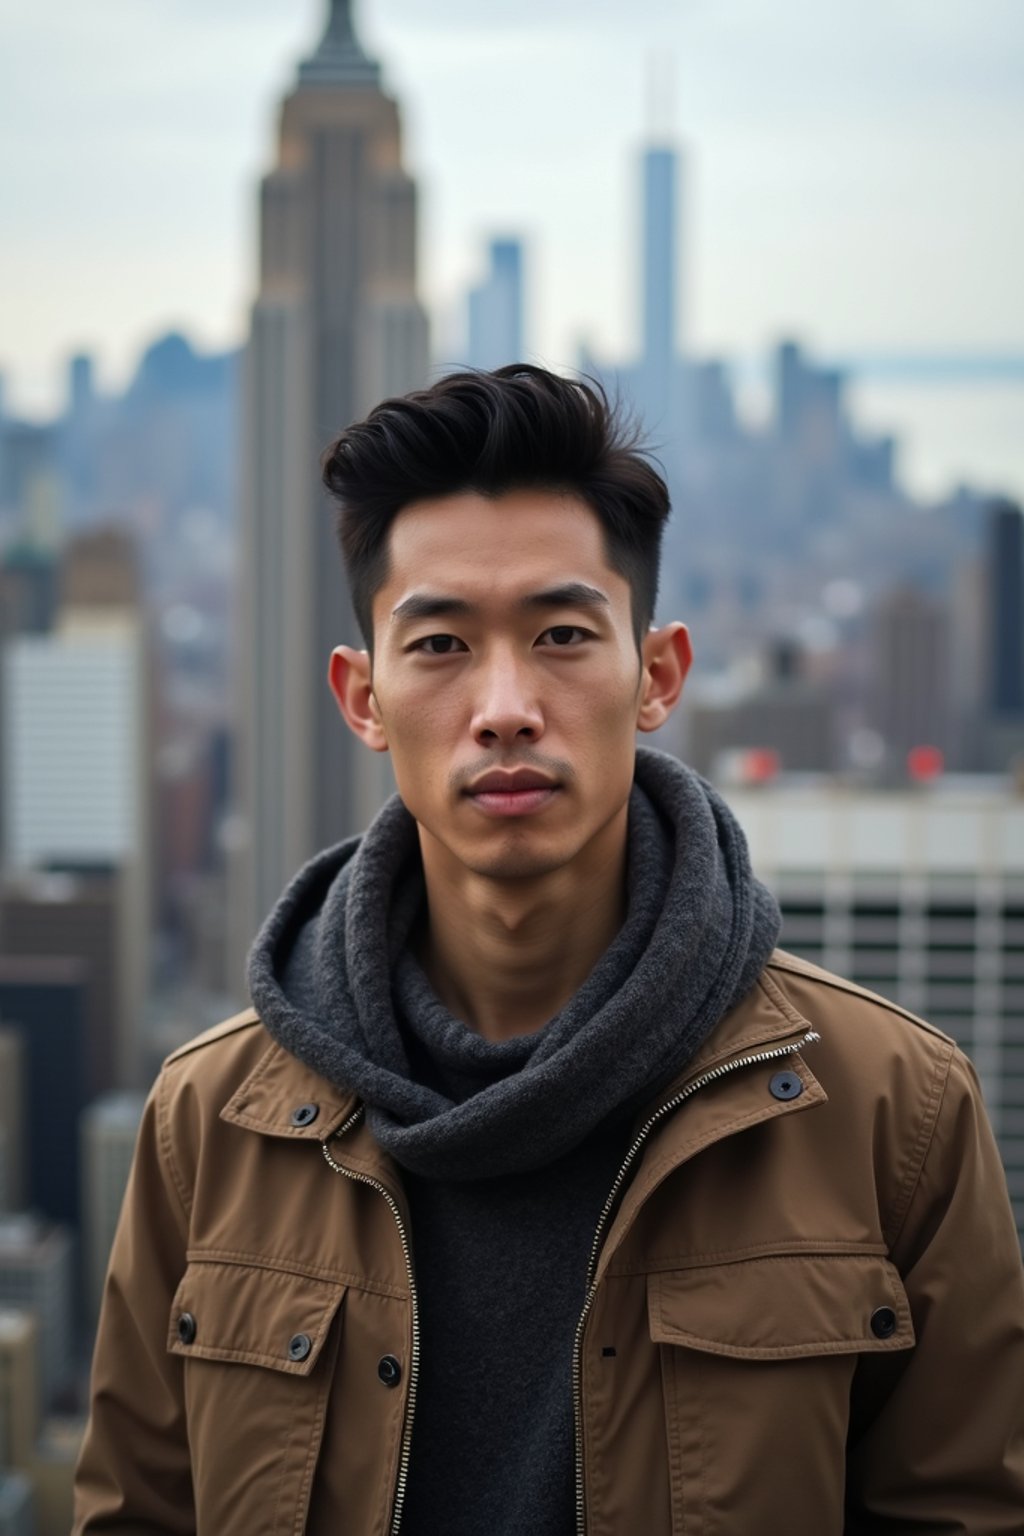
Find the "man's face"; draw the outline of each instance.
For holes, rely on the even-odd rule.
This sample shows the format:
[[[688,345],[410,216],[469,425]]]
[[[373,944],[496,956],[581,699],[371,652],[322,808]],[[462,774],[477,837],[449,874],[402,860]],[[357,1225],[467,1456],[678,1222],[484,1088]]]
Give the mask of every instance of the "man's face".
[[[633,637],[630,584],[607,563],[601,524],[584,502],[555,492],[528,490],[489,499],[470,492],[411,504],[400,513],[389,532],[389,577],[374,598],[373,708],[392,758],[399,793],[420,826],[425,856],[498,880],[540,876],[570,864],[625,831],[626,804],[632,783],[638,715],[647,678]]]

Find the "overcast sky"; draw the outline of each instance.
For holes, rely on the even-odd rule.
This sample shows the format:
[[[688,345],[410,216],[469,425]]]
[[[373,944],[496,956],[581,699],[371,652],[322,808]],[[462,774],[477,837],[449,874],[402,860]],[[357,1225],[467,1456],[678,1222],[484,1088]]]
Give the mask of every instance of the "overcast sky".
[[[686,149],[686,302],[688,335],[697,348],[747,354],[794,330],[824,354],[873,349],[1024,349],[1024,0],[630,0],[356,0],[359,30],[403,106],[407,163],[420,180],[423,288],[444,332],[492,232],[520,232],[528,239],[529,337],[534,353],[554,364],[572,362],[583,335],[605,356],[625,353],[635,340],[637,157],[651,123],[648,84],[652,57],[672,76],[674,138]],[[0,363],[17,404],[52,400],[68,350],[94,349],[108,382],[118,382],[141,345],[172,324],[212,347],[241,339],[253,283],[255,183],[273,156],[275,106],[323,28],[324,0],[0,0]]]

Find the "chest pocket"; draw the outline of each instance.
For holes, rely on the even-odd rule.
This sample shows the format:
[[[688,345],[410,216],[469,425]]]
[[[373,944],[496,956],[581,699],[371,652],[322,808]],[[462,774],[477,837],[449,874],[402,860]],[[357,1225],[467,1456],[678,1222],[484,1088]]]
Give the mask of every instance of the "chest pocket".
[[[648,1278],[648,1315],[651,1339],[660,1349],[672,1499],[673,1536],[778,1529],[782,1511],[786,1530],[841,1536],[851,1391],[857,1360],[865,1354],[908,1350],[915,1342],[908,1300],[896,1268],[881,1256],[798,1252],[651,1274]]]
[[[288,1271],[241,1263],[198,1260],[190,1262],[175,1294],[170,1313],[167,1349],[184,1362],[184,1392],[199,1534],[246,1532],[246,1536],[270,1536],[303,1530],[311,1482],[322,1438],[329,1390],[342,1324],[344,1286]]]

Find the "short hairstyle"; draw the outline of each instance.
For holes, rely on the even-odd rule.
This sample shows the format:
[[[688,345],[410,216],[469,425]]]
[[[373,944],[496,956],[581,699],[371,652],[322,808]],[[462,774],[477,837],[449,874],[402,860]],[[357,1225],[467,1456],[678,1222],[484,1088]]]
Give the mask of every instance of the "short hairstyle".
[[[388,531],[397,514],[412,502],[466,491],[494,498],[516,489],[546,489],[575,495],[595,513],[602,526],[608,563],[629,581],[633,627],[638,649],[653,617],[657,597],[661,540],[671,506],[665,481],[643,454],[638,428],[611,402],[598,382],[564,378],[538,366],[516,363],[491,371],[466,371],[447,375],[430,387],[379,403],[364,420],[347,427],[327,449],[322,460],[323,482],[338,504],[338,530],[356,620],[372,655],[372,601],[388,576]]]

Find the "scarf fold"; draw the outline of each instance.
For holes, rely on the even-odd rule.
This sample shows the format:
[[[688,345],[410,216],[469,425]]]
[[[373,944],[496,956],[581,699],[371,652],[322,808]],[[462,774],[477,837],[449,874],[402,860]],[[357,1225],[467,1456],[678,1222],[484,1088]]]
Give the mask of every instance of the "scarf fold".
[[[611,1115],[633,1113],[684,1068],[724,1014],[751,989],[777,941],[781,915],[772,895],[752,875],[746,841],[731,811],[711,786],[672,756],[639,747],[629,806],[626,919],[615,939],[566,1006],[537,1032],[491,1043],[446,1012],[407,944],[426,899],[416,823],[397,795],[390,799],[364,834],[317,855],[292,881],[260,931],[249,959],[252,1002],[275,1041],[331,1082],[360,1094],[376,1141],[403,1166],[428,1179],[474,1180],[540,1168],[571,1151]]]

